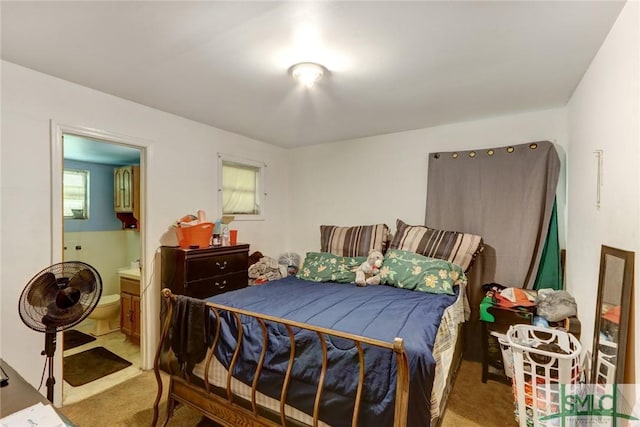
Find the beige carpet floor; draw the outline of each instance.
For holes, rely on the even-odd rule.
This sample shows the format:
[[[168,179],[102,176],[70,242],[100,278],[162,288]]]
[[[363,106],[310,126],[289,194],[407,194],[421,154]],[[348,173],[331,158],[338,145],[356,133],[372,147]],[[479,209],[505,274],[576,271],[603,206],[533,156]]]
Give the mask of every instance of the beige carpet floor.
[[[61,412],[71,421],[80,427],[120,426],[124,427],[141,426],[149,426],[153,416],[153,405],[157,389],[155,377],[152,371],[147,371],[96,396],[61,408]],[[442,423],[442,427],[479,426],[517,426],[513,414],[513,399],[510,385],[490,381],[485,384],[481,382],[481,365],[476,362],[463,361],[459,371],[447,404],[447,409]],[[188,408],[182,406],[176,410],[168,426],[195,426],[202,427],[215,425]],[[163,398],[161,410],[161,421],[165,419],[166,409]],[[165,376],[165,391],[168,382]]]

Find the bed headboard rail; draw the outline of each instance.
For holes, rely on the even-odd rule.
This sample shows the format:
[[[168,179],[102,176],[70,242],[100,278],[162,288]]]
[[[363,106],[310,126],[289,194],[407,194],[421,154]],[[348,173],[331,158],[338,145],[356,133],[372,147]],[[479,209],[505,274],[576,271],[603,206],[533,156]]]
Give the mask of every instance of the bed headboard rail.
[[[167,416],[165,424],[172,415],[176,400],[200,411],[204,415],[224,425],[274,426],[291,424],[285,412],[285,403],[290,384],[295,357],[296,343],[293,328],[304,329],[313,332],[318,336],[322,351],[321,369],[315,396],[311,425],[317,426],[320,421],[319,416],[323,387],[328,366],[327,338],[334,337],[353,341],[358,352],[359,369],[357,386],[351,425],[357,427],[365,375],[364,344],[394,351],[397,370],[397,379],[395,395],[394,427],[406,426],[407,418],[409,386],[409,372],[408,361],[402,338],[395,338],[393,342],[388,342],[299,322],[222,305],[210,302],[205,303],[206,309],[211,311],[215,316],[215,331],[212,344],[207,350],[204,365],[204,387],[192,381],[192,365],[185,373],[176,368],[177,361],[168,342],[175,303],[180,296],[173,295],[169,289],[163,289],[162,294],[166,302],[166,312],[159,342],[154,361],[154,369],[158,386],[158,390],[154,406],[154,416],[152,425],[156,425],[159,419],[159,405],[163,392],[163,385],[160,370],[166,371],[171,375],[167,403]],[[290,349],[288,363],[279,401],[279,422],[264,416],[257,402],[258,384],[266,355],[268,344],[266,321],[282,325],[286,328],[289,337]],[[262,330],[262,347],[258,362],[250,389],[250,405],[241,405],[232,389],[232,373],[241,354],[243,336],[242,315],[256,319]],[[225,397],[216,393],[209,381],[215,350],[219,342],[221,333],[221,313],[226,311],[233,315],[237,323],[236,345],[227,371]]]

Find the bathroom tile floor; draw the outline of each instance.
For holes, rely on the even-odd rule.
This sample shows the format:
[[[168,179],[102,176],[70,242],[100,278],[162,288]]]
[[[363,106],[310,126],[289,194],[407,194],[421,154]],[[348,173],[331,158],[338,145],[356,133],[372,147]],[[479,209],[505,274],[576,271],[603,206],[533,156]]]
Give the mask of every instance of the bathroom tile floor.
[[[121,332],[117,331],[108,334],[96,337],[97,339],[91,342],[64,352],[64,356],[72,355],[92,348],[101,346],[107,349],[132,363],[132,365],[124,369],[99,379],[78,387],[73,387],[63,380],[63,396],[62,405],[68,405],[97,394],[111,387],[134,377],[142,372],[140,368],[141,364],[140,347],[126,338]],[[89,319],[72,328],[88,334],[93,329],[93,320]],[[62,379],[62,374],[55,376],[58,381]],[[60,348],[63,344],[59,342]]]

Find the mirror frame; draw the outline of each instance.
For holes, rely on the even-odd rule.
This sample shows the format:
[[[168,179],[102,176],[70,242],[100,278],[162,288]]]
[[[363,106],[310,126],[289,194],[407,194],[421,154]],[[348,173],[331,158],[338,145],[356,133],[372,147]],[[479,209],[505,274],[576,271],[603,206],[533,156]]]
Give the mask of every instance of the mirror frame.
[[[634,270],[634,252],[622,250],[604,245],[602,245],[601,250],[597,298],[594,323],[594,335],[592,355],[591,376],[591,382],[595,383],[597,376],[597,364],[598,350],[600,343],[601,315],[602,317],[602,302],[604,291],[604,282],[606,274],[606,260],[607,256],[611,256],[621,259],[624,263],[620,304],[621,306],[617,348],[615,380],[616,384],[624,384],[625,359],[627,348],[629,322]]]

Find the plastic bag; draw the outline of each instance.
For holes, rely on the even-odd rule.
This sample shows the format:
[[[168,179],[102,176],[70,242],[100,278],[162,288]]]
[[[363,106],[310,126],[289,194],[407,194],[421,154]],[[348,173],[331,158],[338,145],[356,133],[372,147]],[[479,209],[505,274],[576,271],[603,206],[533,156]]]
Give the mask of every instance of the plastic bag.
[[[543,290],[539,290],[536,298],[537,310],[537,315],[542,316],[550,322],[556,322],[577,315],[577,305],[574,298],[569,293],[565,291]]]

